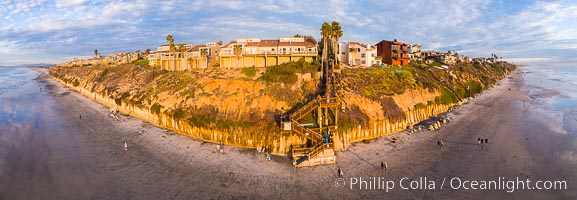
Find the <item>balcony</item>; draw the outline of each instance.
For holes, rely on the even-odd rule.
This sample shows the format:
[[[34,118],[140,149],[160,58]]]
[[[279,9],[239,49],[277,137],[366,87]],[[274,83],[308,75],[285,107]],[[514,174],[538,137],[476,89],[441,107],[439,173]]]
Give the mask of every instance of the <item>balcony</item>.
[[[409,56],[407,54],[403,54],[397,55],[398,54],[393,54],[392,57],[392,59],[398,60],[405,59],[409,59]]]
[[[408,52],[408,47],[406,46],[394,45],[393,44],[391,48],[393,52],[394,51],[399,51]]]

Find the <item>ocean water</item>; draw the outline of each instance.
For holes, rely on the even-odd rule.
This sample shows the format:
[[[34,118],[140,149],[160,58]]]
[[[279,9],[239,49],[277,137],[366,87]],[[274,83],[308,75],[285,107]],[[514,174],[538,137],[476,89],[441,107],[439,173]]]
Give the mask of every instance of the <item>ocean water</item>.
[[[40,85],[34,80],[39,74],[39,72],[25,68],[0,67],[0,130],[2,130],[18,123],[26,120],[27,116],[30,116],[40,111],[37,106],[42,104],[40,103],[47,98],[37,99],[42,96],[39,92],[40,90]]]
[[[574,136],[577,136],[577,67],[565,67],[549,66],[532,65],[523,67],[525,85],[526,85],[529,92],[529,97],[535,101],[531,104],[536,108],[546,111],[542,115],[550,115],[545,117],[551,117],[556,127],[557,132]]]
[[[60,107],[53,97],[45,91],[45,84],[35,80],[41,72],[25,68],[0,67],[0,177],[5,177],[9,174],[17,171],[23,166],[46,166],[46,158],[49,158],[48,153],[51,151],[48,144],[52,144],[52,139],[56,139],[55,135],[62,133],[61,129],[63,120],[58,111]],[[0,193],[2,193],[3,186],[7,187],[5,180],[0,178]]]

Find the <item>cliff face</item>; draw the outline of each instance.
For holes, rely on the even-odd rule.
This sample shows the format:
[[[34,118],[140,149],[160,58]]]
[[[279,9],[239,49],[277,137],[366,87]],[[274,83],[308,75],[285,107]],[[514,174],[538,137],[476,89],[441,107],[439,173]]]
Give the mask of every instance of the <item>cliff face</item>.
[[[235,70],[214,69],[206,71],[186,72],[171,72],[146,69],[140,66],[127,64],[118,66],[61,67],[51,68],[50,73],[52,77],[68,87],[107,106],[118,106],[120,111],[188,136],[207,141],[251,148],[264,145],[275,154],[287,154],[292,146],[306,143],[305,138],[295,134],[282,133],[278,127],[278,120],[280,115],[302,105],[316,96],[317,77],[318,73],[311,71],[288,72],[272,68],[267,69]],[[352,142],[368,139],[396,132],[425,119],[446,111],[450,107],[461,102],[466,98],[493,84],[515,67],[507,64],[481,65],[462,64],[461,66],[453,66],[448,70],[440,70],[421,65],[417,65],[396,69],[344,70],[336,75],[338,79],[338,93],[341,98],[339,126],[340,131],[335,140],[336,149],[345,149]]]

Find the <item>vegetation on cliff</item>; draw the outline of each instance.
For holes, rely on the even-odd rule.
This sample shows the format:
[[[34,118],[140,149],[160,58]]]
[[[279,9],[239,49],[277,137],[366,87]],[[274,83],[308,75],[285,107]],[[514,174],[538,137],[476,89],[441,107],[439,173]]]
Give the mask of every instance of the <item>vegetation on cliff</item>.
[[[101,65],[84,67],[55,67],[50,70],[51,76],[74,87],[78,87],[111,99],[118,105],[132,106],[147,110],[152,114],[167,116],[173,119],[201,129],[218,131],[243,140],[255,139],[265,143],[282,135],[278,127],[278,120],[280,115],[303,105],[316,96],[320,62],[309,63],[298,61],[267,68],[221,69],[187,72],[172,72],[147,68],[137,64],[110,66]],[[369,128],[372,122],[384,120],[395,122],[407,119],[406,113],[415,109],[422,109],[432,105],[452,105],[476,94],[494,84],[516,67],[506,63],[486,64],[478,63],[461,63],[443,69],[422,63],[415,63],[402,67],[356,69],[342,69],[340,73],[336,73],[338,93],[342,102],[339,117],[339,130],[345,132],[360,128]]]

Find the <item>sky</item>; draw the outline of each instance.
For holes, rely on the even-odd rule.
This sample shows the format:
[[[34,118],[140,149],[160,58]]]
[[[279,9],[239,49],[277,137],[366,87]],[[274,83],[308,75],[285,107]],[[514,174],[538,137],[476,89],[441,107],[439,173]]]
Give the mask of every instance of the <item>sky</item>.
[[[150,49],[154,50],[160,45],[164,44],[166,35],[173,34],[176,43],[201,44],[212,41],[222,41],[226,43],[237,38],[254,37],[270,39],[298,34],[311,35],[320,40],[320,27],[323,22],[339,21],[345,34],[339,41],[356,41],[373,45],[379,41],[397,39],[402,42],[421,45],[423,49],[442,51],[454,50],[469,57],[489,57],[492,53],[518,64],[542,63],[577,66],[577,1],[463,0],[414,0],[410,1],[388,0],[359,0],[355,1],[337,0],[328,1],[318,0],[178,0],[173,1],[143,0],[108,1],[62,0],[0,0],[0,66],[7,66],[42,63],[61,63],[76,57],[92,57],[96,48],[103,55],[114,53]]]

